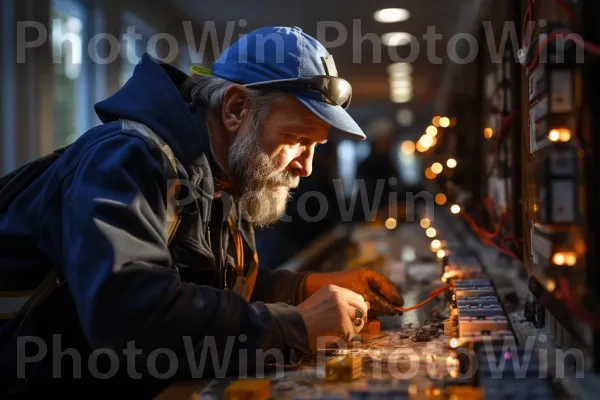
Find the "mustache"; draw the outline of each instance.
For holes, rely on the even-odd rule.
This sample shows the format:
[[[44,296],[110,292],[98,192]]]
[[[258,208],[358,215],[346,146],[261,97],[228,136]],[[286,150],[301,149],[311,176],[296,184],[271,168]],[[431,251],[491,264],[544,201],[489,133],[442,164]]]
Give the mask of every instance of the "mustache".
[[[285,186],[291,188],[297,188],[299,184],[300,178],[299,176],[294,175],[287,171],[283,171],[275,175],[268,178],[264,181],[265,186]]]

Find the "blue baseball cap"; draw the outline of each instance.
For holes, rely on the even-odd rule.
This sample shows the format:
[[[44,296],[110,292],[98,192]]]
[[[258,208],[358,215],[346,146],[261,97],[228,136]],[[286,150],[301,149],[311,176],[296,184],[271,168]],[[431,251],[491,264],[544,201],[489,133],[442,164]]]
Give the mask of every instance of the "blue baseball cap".
[[[321,43],[305,33],[299,27],[263,27],[250,32],[226,49],[221,56],[212,66],[212,74],[227,80],[241,84],[249,84],[268,81],[286,79],[309,78],[320,75],[338,76],[333,58]],[[321,98],[295,93],[290,93],[316,116],[325,122],[343,132],[365,139],[363,131],[343,107],[329,103]]]

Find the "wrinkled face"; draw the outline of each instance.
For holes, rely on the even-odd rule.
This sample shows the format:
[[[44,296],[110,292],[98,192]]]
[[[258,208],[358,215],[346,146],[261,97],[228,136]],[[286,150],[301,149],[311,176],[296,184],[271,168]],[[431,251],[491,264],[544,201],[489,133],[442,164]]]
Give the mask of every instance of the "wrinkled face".
[[[297,187],[300,178],[311,175],[313,155],[316,146],[326,142],[330,126],[315,116],[298,101],[290,97],[271,102],[267,116],[249,115],[246,122],[241,126],[229,151],[228,163],[235,182],[236,188],[241,195],[240,204],[247,218],[257,226],[266,226],[275,222],[284,215],[286,204],[290,196],[290,189]]]

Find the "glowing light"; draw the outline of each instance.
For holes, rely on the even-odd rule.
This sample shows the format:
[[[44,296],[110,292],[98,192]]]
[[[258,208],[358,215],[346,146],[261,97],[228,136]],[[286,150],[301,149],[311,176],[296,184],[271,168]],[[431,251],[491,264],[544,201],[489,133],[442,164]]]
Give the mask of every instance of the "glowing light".
[[[431,221],[427,218],[422,218],[420,222],[420,226],[424,229],[430,227]]]
[[[412,65],[408,63],[392,63],[394,64],[390,64],[387,68],[388,75],[402,76],[411,74],[413,70]]]
[[[440,205],[444,205],[446,203],[447,199],[446,195],[442,193],[438,193],[435,197],[435,200],[436,204]]]
[[[436,136],[438,132],[437,128],[435,126],[431,125],[429,126],[428,126],[426,130],[426,134],[430,136]]]
[[[417,151],[422,153],[427,151],[430,148],[428,147],[423,146],[421,142],[419,140],[416,145],[416,147]]]
[[[404,141],[401,145],[401,151],[405,154],[413,154],[415,150],[415,143],[411,141]]]
[[[427,168],[425,172],[425,174],[426,178],[432,180],[436,178],[437,176],[438,175],[434,173],[431,168]]]
[[[571,140],[572,134],[571,130],[567,128],[555,128],[549,131],[548,138],[549,140],[555,142],[567,142]]]
[[[410,13],[408,10],[400,8],[387,8],[376,11],[373,15],[374,20],[381,23],[387,23],[404,22],[410,18]]]
[[[447,160],[446,165],[449,166],[447,167],[452,169],[455,168],[457,165],[457,161],[455,159],[451,158]]]
[[[458,214],[461,210],[460,206],[456,204],[452,205],[450,209],[453,214]]]
[[[458,347],[459,344],[457,339],[456,338],[452,338],[450,341],[450,347],[454,349]]]
[[[384,45],[389,46],[402,46],[410,43],[412,38],[412,34],[405,32],[390,32],[382,35],[381,38]]]
[[[427,135],[423,135],[419,140],[419,142],[422,146],[426,148],[430,148],[433,144],[433,139],[432,137]]]
[[[487,139],[491,139],[493,136],[493,129],[488,127],[484,129],[484,137]]]
[[[573,253],[567,253],[565,257],[565,261],[568,266],[573,266],[576,264],[577,260],[576,255]]]
[[[436,239],[432,241],[430,246],[432,250],[432,251],[437,252],[441,247],[441,241],[437,239]]]
[[[445,128],[449,127],[450,123],[450,119],[447,117],[442,117],[440,120],[440,126],[444,128]]]
[[[560,266],[574,266],[577,262],[577,257],[575,253],[571,252],[558,252],[553,255],[552,260],[553,264]]]
[[[390,100],[394,103],[406,103],[411,101],[412,99],[412,92],[405,93],[401,93],[393,91],[390,94]]]
[[[388,218],[387,220],[386,218],[385,224],[384,222],[386,228],[390,230],[396,229],[397,223],[396,219],[392,218]]]
[[[436,116],[432,119],[432,123],[435,127],[439,127],[440,126],[440,122],[441,118],[440,116]]]
[[[391,88],[391,92],[392,96],[400,96],[398,97],[405,96],[412,96],[412,88],[410,87],[404,87],[396,86],[398,87],[393,87]]]
[[[441,163],[435,162],[437,163],[432,164],[431,168],[432,170],[435,174],[439,174],[443,171],[443,167]]]
[[[445,251],[441,249],[439,250],[438,250],[436,254],[438,258],[442,259],[443,258],[445,257]]]
[[[436,236],[437,232],[435,228],[431,227],[428,227],[426,231],[426,236],[430,238],[434,238]]]
[[[553,280],[550,279],[546,281],[546,285],[545,285],[548,292],[554,292],[556,288],[556,282]]]

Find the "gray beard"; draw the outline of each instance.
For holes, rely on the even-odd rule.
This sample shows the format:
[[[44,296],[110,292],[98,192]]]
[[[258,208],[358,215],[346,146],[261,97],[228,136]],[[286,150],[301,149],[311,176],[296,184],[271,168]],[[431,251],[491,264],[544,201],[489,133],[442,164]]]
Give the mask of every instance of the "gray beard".
[[[240,208],[245,217],[255,226],[261,228],[269,226],[275,223],[285,214],[286,206],[291,196],[289,189],[297,187],[299,182],[299,177],[293,175],[286,171],[278,172],[269,157],[262,149],[260,145],[260,121],[255,115],[248,132],[238,134],[229,150],[228,160],[230,172],[233,176],[238,194]],[[274,192],[274,189],[278,186],[285,186],[286,190]]]

